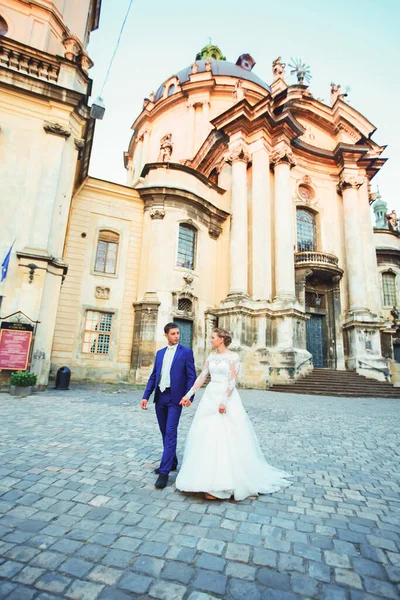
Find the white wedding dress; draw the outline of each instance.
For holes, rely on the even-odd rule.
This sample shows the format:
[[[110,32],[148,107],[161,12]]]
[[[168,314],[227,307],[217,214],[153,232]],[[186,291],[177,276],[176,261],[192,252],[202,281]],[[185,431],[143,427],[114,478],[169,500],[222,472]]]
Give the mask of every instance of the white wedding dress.
[[[242,500],[252,495],[272,493],[292,484],[284,478],[291,476],[271,466],[267,463],[250,420],[244,408],[236,387],[236,382],[240,364],[238,355],[232,352],[210,354],[201,373],[188,394],[189,398],[203,385],[209,372],[212,378],[200,401],[188,434],[181,468],[176,480],[176,489],[187,492],[206,492],[218,498],[225,499],[234,496],[234,500]],[[221,403],[226,404],[226,414],[220,414],[218,410]]]

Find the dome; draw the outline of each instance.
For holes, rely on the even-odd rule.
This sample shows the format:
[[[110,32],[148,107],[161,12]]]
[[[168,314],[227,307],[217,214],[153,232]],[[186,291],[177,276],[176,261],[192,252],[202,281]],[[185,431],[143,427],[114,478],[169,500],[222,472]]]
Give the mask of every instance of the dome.
[[[206,72],[206,62],[211,64],[211,72],[216,76],[223,76],[250,81],[258,85],[270,93],[271,89],[270,86],[251,71],[241,67],[231,62],[224,60],[217,60],[209,57],[207,60],[196,60],[196,64],[198,67],[198,72]],[[189,81],[189,77],[192,73],[192,67],[189,66],[175,74],[177,75],[181,84]],[[155,102],[163,96],[164,90],[164,83],[157,90],[154,97]]]

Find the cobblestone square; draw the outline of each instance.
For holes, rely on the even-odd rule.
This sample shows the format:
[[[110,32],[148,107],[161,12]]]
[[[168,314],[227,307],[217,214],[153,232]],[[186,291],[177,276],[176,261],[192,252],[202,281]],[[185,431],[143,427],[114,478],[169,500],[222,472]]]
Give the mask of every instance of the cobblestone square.
[[[300,597],[333,600],[400,599],[400,457],[399,443],[400,405],[398,400],[313,397],[241,389],[241,394],[269,463],[292,474],[293,485],[279,493],[242,501],[206,501],[201,495],[180,493],[174,488],[176,473],[171,474],[167,489],[155,490],[153,469],[157,466],[162,447],[153,404],[148,411],[140,411],[141,390],[125,385],[74,385],[70,391],[58,392],[51,390],[20,400],[0,393],[0,600],[50,600],[58,598],[77,600],[121,600],[133,598],[171,600],[208,600],[213,597],[246,600],[293,600]],[[202,391],[191,408],[184,411],[181,422],[178,456],[181,460],[185,437]]]

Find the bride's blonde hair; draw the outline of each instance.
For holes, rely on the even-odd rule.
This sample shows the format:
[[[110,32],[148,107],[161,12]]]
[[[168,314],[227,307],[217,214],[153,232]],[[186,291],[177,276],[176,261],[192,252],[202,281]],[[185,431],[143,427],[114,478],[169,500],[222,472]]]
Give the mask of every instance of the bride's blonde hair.
[[[232,342],[232,335],[230,331],[227,329],[218,327],[213,329],[213,333],[216,333],[216,335],[224,340],[224,344],[227,348]]]

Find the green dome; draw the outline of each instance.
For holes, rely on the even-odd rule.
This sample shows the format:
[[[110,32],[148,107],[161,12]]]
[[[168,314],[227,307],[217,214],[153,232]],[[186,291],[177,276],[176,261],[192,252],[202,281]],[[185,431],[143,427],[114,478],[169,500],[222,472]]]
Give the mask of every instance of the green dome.
[[[225,61],[227,59],[226,58],[221,51],[217,46],[212,44],[207,44],[196,56],[196,60],[210,59],[221,60]]]

